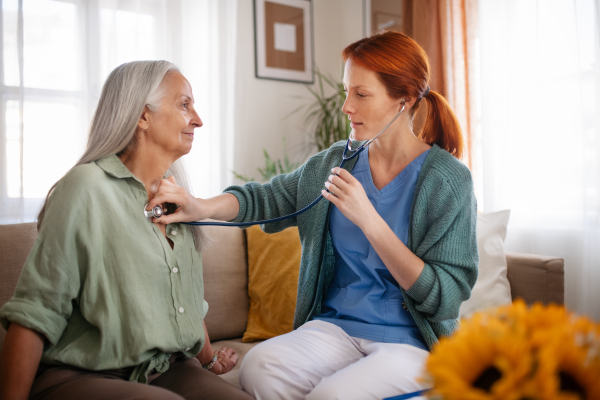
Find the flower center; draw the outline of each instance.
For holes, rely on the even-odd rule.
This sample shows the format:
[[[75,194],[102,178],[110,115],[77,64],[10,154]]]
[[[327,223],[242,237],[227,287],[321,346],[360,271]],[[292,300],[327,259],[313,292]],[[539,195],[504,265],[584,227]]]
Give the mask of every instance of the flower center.
[[[559,373],[560,387],[560,391],[567,392],[571,392],[575,393],[579,395],[581,399],[585,399],[586,395],[585,391],[581,385],[577,382],[573,376],[565,372],[561,371]]]
[[[492,385],[502,377],[502,373],[495,367],[492,366],[484,370],[477,379],[473,382],[473,386],[477,388],[481,389],[489,393],[491,390]]]

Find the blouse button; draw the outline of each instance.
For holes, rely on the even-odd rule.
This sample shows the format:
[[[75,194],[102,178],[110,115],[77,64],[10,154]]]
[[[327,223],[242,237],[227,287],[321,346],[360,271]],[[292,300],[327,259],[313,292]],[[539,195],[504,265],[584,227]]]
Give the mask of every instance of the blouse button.
[[[172,270],[173,273],[178,273],[178,268],[176,267],[175,266]]]
[[[171,230],[171,235],[176,236],[177,235],[177,231],[173,230],[172,232]]]
[[[181,307],[178,309],[179,313],[183,314],[185,310],[183,309],[185,308]]]

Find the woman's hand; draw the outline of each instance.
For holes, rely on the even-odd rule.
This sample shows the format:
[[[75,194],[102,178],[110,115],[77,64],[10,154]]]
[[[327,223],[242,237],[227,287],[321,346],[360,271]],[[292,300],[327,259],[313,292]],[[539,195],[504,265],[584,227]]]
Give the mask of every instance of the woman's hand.
[[[237,364],[238,356],[232,348],[223,348],[213,353],[208,332],[206,328],[206,325],[203,321],[203,326],[205,334],[205,343],[199,354],[196,357],[204,367],[205,366],[210,363],[215,355],[218,357],[213,367],[208,370],[218,375],[229,372]]]
[[[209,370],[217,375],[224,374],[232,370],[235,365],[236,365],[238,360],[238,356],[233,349],[229,348],[222,348],[216,352],[217,360],[216,364]]]
[[[186,222],[197,221],[211,218],[212,219],[229,221],[235,218],[239,212],[239,203],[236,197],[232,194],[227,193],[208,199],[200,199],[193,196],[183,188],[177,185],[175,178],[172,176],[166,179],[163,179],[159,185],[156,195],[145,209],[150,210],[158,204],[171,203],[178,205],[177,209],[174,213],[151,219],[153,223],[168,224],[178,222]]]
[[[329,192],[323,190],[322,193],[324,197],[335,205],[343,214],[347,218],[361,229],[370,221],[372,221],[374,217],[373,213],[378,214],[369,200],[364,189],[360,183],[351,173],[344,169],[337,167],[331,170],[334,175],[330,175],[328,180],[325,185]]]
[[[177,222],[186,222],[199,220],[209,218],[209,210],[203,204],[203,200],[194,197],[182,187],[178,186],[174,177],[170,176],[169,178],[161,180],[157,191],[154,197],[145,209],[150,210],[157,205],[167,203],[177,204],[179,206],[173,214],[168,215],[164,215],[159,218],[152,218],[152,222],[162,224],[167,224]]]
[[[323,196],[330,201],[351,221],[360,228],[396,281],[407,291],[418,279],[424,268],[424,262],[408,249],[396,235],[385,221],[377,212],[369,200],[360,182],[346,170],[336,167],[331,171],[339,176],[331,175],[325,185],[331,193],[323,190]]]

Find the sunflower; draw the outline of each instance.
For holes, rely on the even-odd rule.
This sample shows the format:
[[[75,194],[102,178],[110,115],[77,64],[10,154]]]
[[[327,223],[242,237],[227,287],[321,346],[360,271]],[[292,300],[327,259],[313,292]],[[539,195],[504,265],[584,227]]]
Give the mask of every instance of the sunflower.
[[[441,339],[439,343],[433,350],[427,362],[427,380],[434,389],[429,395],[430,399],[451,400],[572,400],[600,399],[600,327],[584,317],[578,317],[568,312],[562,306],[536,304],[529,308],[523,301],[517,301],[513,304],[490,311],[477,313],[471,319],[461,321],[461,326],[453,336]]]

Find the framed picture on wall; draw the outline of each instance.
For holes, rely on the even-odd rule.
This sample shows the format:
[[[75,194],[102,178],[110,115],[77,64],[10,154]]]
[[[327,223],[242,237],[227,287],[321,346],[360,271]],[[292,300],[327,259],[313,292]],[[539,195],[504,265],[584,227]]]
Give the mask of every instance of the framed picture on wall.
[[[312,2],[308,0],[254,0],[255,38],[255,52],[256,74],[257,78],[271,79],[307,83],[313,83],[313,45],[312,22]]]

